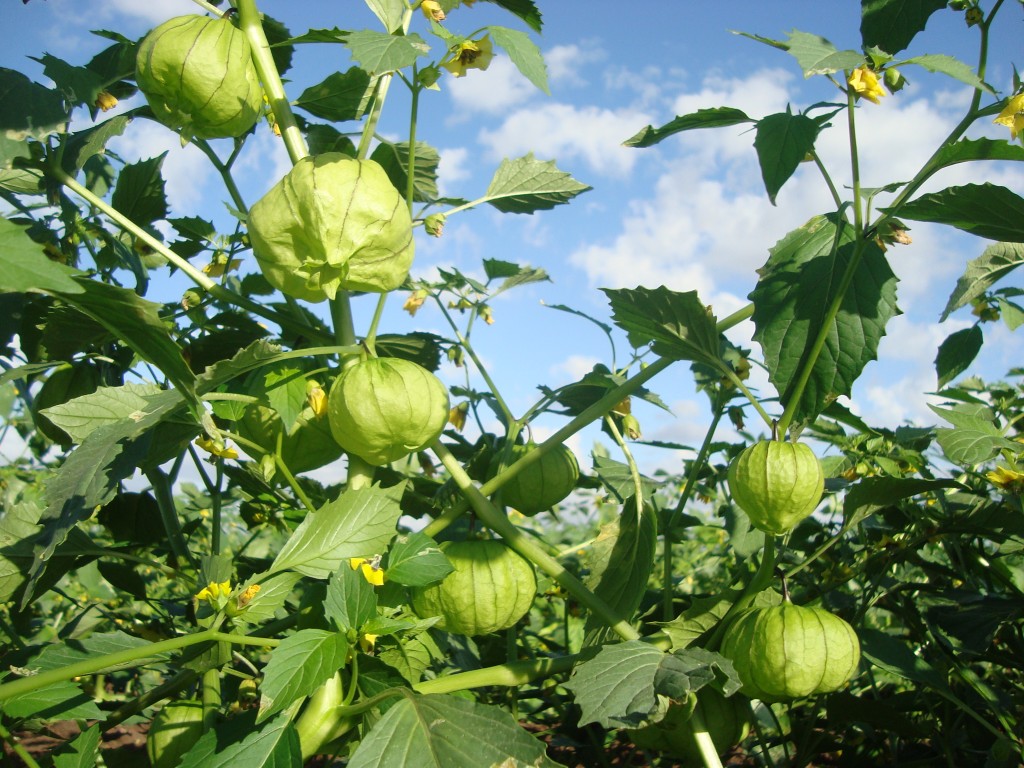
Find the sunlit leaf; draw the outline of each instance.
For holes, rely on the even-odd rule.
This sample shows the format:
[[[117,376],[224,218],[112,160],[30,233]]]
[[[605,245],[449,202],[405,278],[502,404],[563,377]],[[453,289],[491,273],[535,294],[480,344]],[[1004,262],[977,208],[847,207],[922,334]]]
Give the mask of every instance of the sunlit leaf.
[[[537,46],[525,32],[498,26],[489,26],[488,30],[495,44],[504,49],[512,62],[523,76],[545,94],[550,95],[545,62]]]
[[[297,699],[310,695],[344,665],[349,651],[349,645],[345,633],[315,629],[304,629],[284,638],[279,645],[271,650],[268,661],[263,671],[263,679],[260,685],[261,699],[257,723],[261,722],[287,707]]]
[[[983,333],[979,325],[975,324],[968,328],[957,331],[946,338],[939,347],[935,361],[935,367],[940,389],[965,371],[977,356],[983,344]]]
[[[640,287],[633,289],[601,289],[609,298],[615,323],[628,333],[631,344],[637,348],[653,343],[655,352],[664,357],[705,362],[714,365],[719,361],[720,343],[716,320],[709,307],[702,303],[696,291],[677,292],[662,286],[656,289]]]
[[[757,122],[756,133],[754,144],[766,189],[771,203],[775,205],[778,192],[805,159],[814,146],[819,130],[819,124],[814,120],[804,115],[787,112],[767,116]]]
[[[547,210],[564,203],[592,188],[573,179],[571,175],[558,169],[553,161],[538,161],[532,153],[514,160],[504,159],[493,177],[483,200],[504,213],[532,213],[538,210]]]
[[[642,148],[652,146],[675,134],[686,131],[708,128],[726,127],[755,121],[741,110],[730,107],[703,108],[696,112],[677,117],[660,127],[647,126],[625,141],[623,146]]]
[[[933,222],[950,225],[975,235],[993,240],[1019,243],[1024,241],[1024,198],[1004,187],[987,183],[950,187],[939,192],[922,195],[896,209],[881,209],[904,219]]]
[[[429,53],[430,47],[420,36],[414,33],[406,36],[398,36],[370,30],[359,30],[348,33],[345,44],[351,52],[353,58],[361,68],[372,75],[390,72],[402,69],[415,63],[418,58]]]
[[[861,36],[864,49],[875,46],[890,54],[895,54],[907,47],[915,36],[924,29],[931,14],[947,7],[947,0],[861,0]]]
[[[969,304],[984,293],[993,285],[1019,266],[1024,262],[1024,243],[1001,243],[988,246],[980,256],[970,261],[949,298],[940,318],[942,322],[954,311]]]

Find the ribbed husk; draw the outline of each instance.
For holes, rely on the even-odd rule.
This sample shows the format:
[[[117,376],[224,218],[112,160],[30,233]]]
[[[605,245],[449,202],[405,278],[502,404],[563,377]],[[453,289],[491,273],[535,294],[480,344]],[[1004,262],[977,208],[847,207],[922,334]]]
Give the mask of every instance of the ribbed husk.
[[[246,36],[228,20],[195,15],[174,17],[152,30],[139,45],[136,62],[136,80],[156,118],[188,139],[192,137],[205,139],[238,137],[250,130],[262,114],[263,94]]]
[[[748,515],[754,527],[771,534],[779,535],[788,532],[815,510],[823,494],[824,476],[820,462],[806,444],[777,441],[761,441],[747,448],[734,460],[729,469],[729,486],[733,499]]]
[[[536,578],[531,564],[499,540],[444,542],[441,548],[455,570],[437,584],[413,589],[411,605],[420,618],[440,617],[438,628],[454,633],[472,636],[490,634],[513,626],[528,613],[536,595]]]
[[[776,606],[754,609],[741,616],[729,627],[723,638],[721,653],[732,660],[744,685],[743,692],[748,696],[766,701],[778,701],[831,692],[842,688],[855,673],[860,659],[859,641],[855,631],[847,622],[823,609],[784,604]]]
[[[448,420],[449,400],[446,388],[436,376],[413,362],[396,358],[370,358],[346,369],[339,375],[331,389],[328,401],[328,412],[332,434],[342,448],[377,466],[395,461],[432,443],[441,433]]]
[[[299,161],[286,176],[249,209],[248,230],[256,259],[268,281],[289,296],[315,302],[334,297],[338,290],[385,292],[398,288],[406,279],[415,254],[411,218],[406,203],[380,165],[370,160],[357,160],[340,153],[327,153]]]
[[[550,451],[516,475],[502,487],[502,502],[528,516],[550,509],[563,500],[572,492],[579,478],[579,467],[575,456],[569,448],[561,446]],[[513,449],[511,462],[536,449],[536,445],[517,445]]]

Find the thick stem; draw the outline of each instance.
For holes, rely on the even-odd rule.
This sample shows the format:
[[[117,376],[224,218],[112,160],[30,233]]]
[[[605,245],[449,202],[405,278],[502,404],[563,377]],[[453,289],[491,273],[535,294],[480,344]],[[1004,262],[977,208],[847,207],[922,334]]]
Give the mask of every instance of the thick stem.
[[[706,768],[722,768],[722,764],[716,747],[711,737],[698,701],[686,725],[691,729],[703,762]]]

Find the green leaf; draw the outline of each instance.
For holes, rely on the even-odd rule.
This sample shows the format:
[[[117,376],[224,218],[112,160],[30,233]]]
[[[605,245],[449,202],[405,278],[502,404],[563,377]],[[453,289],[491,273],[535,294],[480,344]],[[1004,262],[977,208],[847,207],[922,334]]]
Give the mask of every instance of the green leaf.
[[[359,630],[364,623],[377,616],[377,597],[373,586],[368,583],[359,570],[353,570],[348,562],[344,562],[331,576],[326,588],[326,593],[323,605],[325,615],[343,634],[353,629]]]
[[[480,202],[487,202],[502,212],[511,213],[532,213],[538,210],[547,210],[564,203],[592,188],[573,179],[571,175],[558,169],[553,161],[538,161],[531,152],[524,157],[513,160],[504,159],[492,179],[484,198]]]
[[[881,509],[895,505],[898,501],[925,493],[951,488],[962,488],[960,484],[951,480],[937,480],[913,478],[901,478],[880,476],[862,478],[848,490],[843,500],[844,525],[848,527],[855,525]]]
[[[296,583],[302,578],[300,573],[289,571],[266,576],[262,574],[252,577],[245,583],[245,587],[258,584],[260,589],[248,604],[245,610],[236,617],[235,621],[250,624],[258,624],[273,619],[279,610],[283,607],[290,596]]]
[[[1024,262],[1024,243],[996,243],[987,247],[980,256],[970,261],[951,294],[939,320],[944,321],[954,311],[969,304],[975,299],[982,295],[993,285],[1019,266]]]
[[[826,309],[834,299],[854,250],[854,228],[835,214],[813,217],[807,224],[789,233],[773,247],[755,290],[749,295],[754,304],[755,339],[761,345],[771,381],[779,392],[784,405],[792,398],[800,371],[825,321]],[[867,363],[875,358],[887,321],[899,312],[895,304],[896,280],[882,251],[874,242],[864,243],[861,259],[834,320],[828,327],[824,346],[814,366],[795,415],[797,421],[811,421],[837,397],[850,394],[851,387]]]
[[[241,715],[219,723],[203,735],[183,757],[177,768],[284,768],[303,764],[298,736],[286,713],[257,726],[255,712],[247,712]]]
[[[145,411],[150,403],[150,398],[164,390],[154,384],[128,384],[118,387],[101,387],[91,394],[74,398],[64,403],[40,411],[56,425],[68,433],[74,443],[80,443],[96,428],[117,422],[129,418],[135,413]]]
[[[308,514],[279,552],[272,565],[271,572],[292,569],[313,578],[326,578],[353,557],[366,557],[382,552],[393,535],[401,511],[399,503],[403,487],[399,485],[385,490],[377,486],[343,492],[335,501],[329,502],[315,512]]]
[[[384,26],[387,32],[392,33],[398,30],[402,27],[404,13],[408,7],[405,0],[365,0],[366,4],[374,13]]]
[[[905,219],[947,224],[975,235],[993,240],[1019,243],[1024,241],[1024,199],[1004,187],[988,183],[951,187],[936,193],[926,194],[907,203],[897,209],[881,209]]]
[[[838,51],[831,42],[821,36],[794,30],[785,41],[778,41],[747,33],[737,33],[744,36],[786,51],[796,59],[806,78],[816,74],[830,74],[843,70],[855,68],[864,64],[864,54],[853,50]]]
[[[416,142],[415,165],[414,202],[432,202],[438,198],[437,175],[440,159],[438,151],[433,147],[423,142]],[[389,142],[382,142],[375,148],[370,157],[384,168],[393,184],[404,196],[407,188],[409,157],[409,147],[408,142],[393,143]]]
[[[69,680],[53,684],[25,693],[12,696],[4,700],[0,706],[7,717],[18,719],[31,718],[47,722],[71,719],[93,720],[102,719],[103,714],[91,697],[87,695],[75,684]]]
[[[260,685],[261,696],[259,713],[256,722],[260,723],[289,706],[293,702],[312,693],[344,666],[349,650],[347,636],[340,632],[315,629],[304,629],[284,638],[279,645],[270,652],[269,659],[263,671],[263,679]]]
[[[498,26],[489,26],[488,29],[496,45],[500,46],[507,54],[520,73],[545,94],[550,96],[546,65],[539,49],[525,32]]]
[[[58,748],[53,754],[53,768],[93,768],[97,763],[101,733],[99,722],[82,731],[76,738]]]
[[[726,127],[755,121],[739,109],[727,107],[701,109],[694,113],[676,117],[658,128],[648,125],[624,142],[624,146],[642,148],[652,146],[677,133],[685,131],[708,128]]]
[[[949,691],[943,675],[917,654],[912,647],[902,640],[875,629],[860,628],[858,632],[862,655],[874,665],[892,674],[945,692]]]
[[[454,570],[433,539],[419,531],[409,534],[398,534],[390,545],[384,567],[387,580],[407,586],[422,586],[438,582]]]
[[[348,768],[379,768],[383,766],[400,766],[404,768],[479,768],[483,766],[530,766],[538,768],[556,768],[558,764],[546,757],[544,744],[527,733],[510,714],[500,708],[449,695],[406,696],[392,706],[364,737],[348,761]]]
[[[609,297],[615,324],[628,333],[630,342],[636,348],[652,343],[655,352],[664,357],[697,361],[718,365],[720,345],[716,319],[708,307],[701,302],[696,291],[676,292],[662,286],[656,289],[640,287],[633,289],[601,289]]]
[[[45,255],[41,246],[29,238],[25,228],[5,218],[0,217],[0,292],[21,293],[33,291],[61,291],[67,293],[80,293],[84,290],[73,278],[79,271],[50,260]]]
[[[539,34],[542,30],[542,17],[540,12],[533,0],[485,0],[493,3],[515,15],[523,21],[532,29]]]
[[[320,83],[305,89],[293,105],[316,116],[332,122],[340,122],[362,119],[367,102],[367,92],[373,89],[370,75],[359,67],[352,67],[344,73],[338,72],[333,73]]]
[[[924,29],[928,19],[934,12],[946,8],[948,0],[861,0],[861,23],[860,30],[864,49],[875,46],[890,54],[895,54],[907,47],[916,34]]]
[[[45,54],[41,57],[29,57],[43,65],[45,76],[54,81],[56,89],[63,95],[69,103],[75,106],[83,105],[89,107],[94,106],[98,96],[104,89],[104,83],[99,74],[85,67],[74,66],[63,60],[49,54]]]
[[[399,70],[415,63],[418,58],[429,53],[430,47],[420,36],[414,33],[406,36],[400,36],[369,30],[360,30],[349,33],[345,44],[349,49],[353,58],[361,68],[372,75],[377,75]]]
[[[105,633],[98,633],[82,639],[70,639],[63,642],[48,645],[29,662],[28,667],[42,671],[55,670],[74,664],[110,654],[126,651],[136,651],[152,644],[148,641],[120,631]],[[170,653],[163,653],[135,659],[126,663],[112,665],[96,671],[99,673],[107,673],[122,669],[137,667],[154,662],[167,659]]]
[[[785,113],[770,115],[757,122],[756,133],[754,144],[766,189],[771,203],[775,206],[777,194],[814,147],[819,129],[818,122],[802,114],[792,115],[788,109]]]
[[[62,95],[58,92],[35,83],[21,73],[11,69],[0,67],[0,134],[7,139],[19,142],[29,138],[42,139],[51,134],[65,131],[68,118]]]
[[[594,454],[594,472],[604,486],[615,498],[621,505],[635,498],[635,486],[631,470],[627,464],[606,457],[599,454]],[[645,502],[649,501],[660,486],[657,482],[641,474],[640,476],[642,497]],[[612,528],[618,523],[611,523]]]
[[[954,429],[940,428],[936,430],[937,441],[948,459],[959,466],[972,467],[991,459],[1000,451],[1004,449],[1014,451],[1019,450],[1019,445],[1003,437],[995,422],[994,414],[985,406],[976,404],[959,404],[950,409],[929,405],[930,409],[942,418],[952,424]]]
[[[656,512],[651,505],[643,503],[638,517],[635,500],[627,502],[616,520],[604,526],[590,549],[588,560],[590,572],[585,585],[603,600],[622,620],[630,621],[643,600],[649,579],[654,567],[658,536]],[[594,646],[607,640],[613,635],[605,622],[590,614],[587,620],[585,645]]]
[[[702,635],[717,625],[726,614],[741,593],[731,590],[713,597],[694,598],[686,610],[671,621],[657,624],[671,640],[673,648],[684,648],[689,646]]]
[[[12,599],[25,581],[25,572],[27,568],[23,564],[32,560],[33,550],[32,540],[42,527],[38,521],[43,510],[37,503],[27,501],[7,506],[0,517],[0,602],[6,603]]]
[[[911,58],[898,62],[900,66],[915,64],[929,71],[947,75],[974,88],[986,91],[994,95],[995,91],[980,79],[971,66],[951,56],[939,54],[930,54]]]
[[[106,145],[112,138],[122,135],[133,118],[133,112],[128,112],[116,116],[103,122],[84,130],[76,132],[67,138],[61,159],[63,167],[72,175],[77,174],[91,158],[101,154],[105,151]]]
[[[157,220],[164,219],[168,212],[164,181],[161,172],[162,164],[168,153],[164,152],[159,156],[125,166],[118,175],[111,201],[112,206],[140,226],[147,226]]]
[[[968,328],[955,332],[946,338],[939,347],[935,361],[935,366],[938,379],[938,385],[940,389],[965,371],[980,351],[983,344],[983,333],[979,325],[976,324]]]
[[[658,695],[679,700],[716,679],[718,669],[727,677],[726,694],[734,692],[739,686],[731,663],[718,654],[701,649],[686,648],[666,653],[639,639],[622,643],[605,645],[594,657],[578,665],[565,685],[573,692],[576,703],[581,708],[580,725],[596,721],[605,728],[635,728],[650,722],[659,710]]]
[[[954,143],[945,145],[939,149],[932,161],[937,168],[946,167],[962,162],[967,162],[979,160],[999,160],[1024,161],[1024,147],[1001,140],[979,138],[977,139],[962,139]]]

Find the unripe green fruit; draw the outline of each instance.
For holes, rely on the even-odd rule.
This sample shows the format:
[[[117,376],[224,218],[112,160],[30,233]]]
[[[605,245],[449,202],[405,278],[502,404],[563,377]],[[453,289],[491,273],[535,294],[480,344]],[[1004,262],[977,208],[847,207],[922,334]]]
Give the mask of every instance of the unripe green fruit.
[[[680,760],[686,764],[700,764],[701,754],[688,721],[698,703],[705,724],[719,755],[745,739],[749,732],[749,704],[746,698],[738,693],[728,698],[715,689],[706,687],[700,689],[697,694],[690,694],[684,703],[671,705],[664,718],[659,722],[631,732],[632,741],[636,746],[665,753]]]
[[[195,15],[186,15],[171,19],[152,30],[139,45],[136,62],[136,80],[157,119],[182,134],[184,138],[228,138],[240,136],[250,130],[260,117],[263,105],[263,93],[245,35],[228,20]]]
[[[336,152],[300,159],[285,177],[251,207],[248,218],[248,232],[256,258],[267,280],[287,295],[314,302],[334,298],[338,290],[385,292],[398,288],[405,281],[414,256],[411,216],[405,201],[380,165],[370,160],[357,160]]]
[[[300,473],[319,468],[339,458],[343,450],[332,435],[328,419],[324,417],[318,418],[310,407],[304,408],[291,426],[286,429],[277,411],[260,405],[252,405],[247,408],[242,419],[237,425],[239,434],[271,452],[275,452],[279,433],[281,441],[281,458],[291,473]]]
[[[412,589],[411,606],[420,618],[442,617],[436,626],[449,632],[473,636],[489,634],[513,626],[528,613],[536,595],[536,578],[531,564],[499,540],[444,542],[440,547],[455,569],[437,584]]]
[[[574,453],[562,444],[522,470],[504,485],[501,490],[503,503],[528,516],[550,509],[564,499],[573,491],[579,478],[579,466]],[[535,443],[513,446],[510,463],[535,450]]]
[[[329,394],[328,413],[331,431],[342,448],[377,466],[389,463],[428,446],[442,433],[448,418],[449,402],[447,390],[441,381],[431,373],[413,362],[397,358],[369,358],[345,369],[337,378]]]
[[[777,535],[787,533],[815,510],[823,494],[824,476],[820,462],[808,446],[803,444],[775,441],[761,441],[745,449],[731,464],[728,473],[729,485],[733,499],[748,515],[754,527],[767,533]]]
[[[732,661],[744,685],[742,690],[747,696],[771,702],[831,692],[842,688],[855,673],[860,659],[860,645],[855,631],[846,621],[822,608],[803,607],[785,603],[781,605],[754,609],[742,615],[725,631],[720,652]]]
[[[181,700],[167,703],[153,719],[147,736],[146,749],[152,768],[172,768],[180,762],[182,757],[198,740],[203,732],[203,704],[197,700]]]

